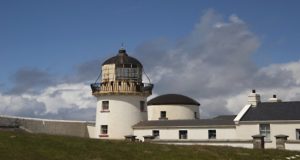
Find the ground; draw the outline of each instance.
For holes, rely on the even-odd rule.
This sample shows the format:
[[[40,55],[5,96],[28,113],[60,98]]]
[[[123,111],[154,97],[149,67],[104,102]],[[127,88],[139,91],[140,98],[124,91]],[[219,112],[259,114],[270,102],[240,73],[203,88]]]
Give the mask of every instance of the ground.
[[[277,160],[300,159],[300,152],[276,150],[269,149],[265,150],[249,149],[226,147],[202,146],[186,146],[164,145],[145,143],[134,143],[122,141],[102,140],[62,136],[53,136],[41,134],[31,134],[18,131],[0,131],[0,159],[3,160],[78,160],[157,160],[191,160],[195,159],[199,160],[203,159],[204,160],[227,159],[233,160],[237,159],[244,160],[272,159]]]

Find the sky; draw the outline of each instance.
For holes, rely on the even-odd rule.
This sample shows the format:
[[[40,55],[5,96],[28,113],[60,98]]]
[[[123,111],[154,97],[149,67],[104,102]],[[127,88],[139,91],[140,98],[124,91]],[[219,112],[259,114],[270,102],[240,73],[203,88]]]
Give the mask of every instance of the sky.
[[[130,55],[139,59],[155,85],[153,98],[158,95],[168,93],[175,93],[187,95],[201,102],[200,117],[211,117],[221,114],[236,114],[247,102],[247,96],[253,88],[263,95],[263,101],[275,94],[284,100],[300,100],[300,48],[298,44],[300,37],[299,29],[300,23],[297,18],[300,14],[299,6],[300,2],[296,0],[285,1],[281,0],[265,1],[251,0],[240,1],[236,0],[220,1],[212,0],[194,0],[184,1],[180,0],[152,1],[131,0],[121,1],[113,0],[109,1],[57,0],[1,0],[0,6],[0,114],[45,118],[85,120],[94,120],[95,114],[96,100],[90,94],[89,84],[94,82],[99,73],[102,62],[108,58],[115,55],[123,43]]]

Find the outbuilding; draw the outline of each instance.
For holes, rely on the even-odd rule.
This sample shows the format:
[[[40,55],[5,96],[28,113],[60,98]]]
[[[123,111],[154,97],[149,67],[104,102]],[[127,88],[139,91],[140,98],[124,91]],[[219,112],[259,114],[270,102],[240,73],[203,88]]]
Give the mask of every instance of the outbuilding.
[[[199,119],[199,109],[200,103],[193,99],[189,97],[183,95],[177,94],[165,94],[152,99],[151,100],[147,102],[148,114],[148,119],[149,121],[154,120],[188,120]]]

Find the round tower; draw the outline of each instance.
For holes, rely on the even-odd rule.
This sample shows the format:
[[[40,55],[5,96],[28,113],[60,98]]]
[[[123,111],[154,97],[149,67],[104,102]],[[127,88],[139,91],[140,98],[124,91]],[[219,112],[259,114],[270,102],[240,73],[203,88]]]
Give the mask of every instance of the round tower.
[[[175,94],[166,94],[154,98],[147,102],[148,108],[148,120],[185,120],[200,119],[199,110],[200,103],[193,99],[189,97],[183,95]]]
[[[91,84],[92,94],[97,97],[96,132],[97,137],[105,139],[124,139],[124,136],[133,134],[132,126],[140,121],[147,120],[147,113],[146,98],[152,94],[153,84],[148,83],[148,84],[142,82],[143,68],[142,64],[136,59],[128,55],[125,49],[121,48],[117,55],[108,59],[102,64],[101,73],[101,79],[100,83],[95,83]]]

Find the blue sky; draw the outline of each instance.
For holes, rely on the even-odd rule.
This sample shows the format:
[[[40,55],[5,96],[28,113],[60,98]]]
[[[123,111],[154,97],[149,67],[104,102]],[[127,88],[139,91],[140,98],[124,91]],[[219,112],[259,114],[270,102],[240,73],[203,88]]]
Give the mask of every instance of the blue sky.
[[[115,54],[123,42],[127,51],[139,57],[151,57],[152,52],[139,53],[141,46],[154,42],[160,43],[162,39],[168,42],[160,44],[174,46],[191,34],[197,25],[203,23],[201,19],[209,10],[213,10],[226,21],[227,17],[234,15],[243,21],[248,31],[254,34],[259,44],[253,49],[250,58],[259,69],[275,64],[285,64],[300,61],[300,48],[298,44],[300,39],[299,27],[300,1],[294,0],[285,1],[281,0],[264,1],[258,0],[228,0],[224,1],[210,0],[190,0],[186,1],[180,0],[155,0],[149,1],[133,0],[119,1],[113,0],[109,1],[91,0],[87,1],[81,0],[1,0],[0,7],[0,90],[8,90],[14,86],[18,86],[16,82],[22,81],[22,73],[26,75],[27,70],[34,71],[36,75],[44,75],[45,77],[35,83],[47,83],[46,77],[67,77],[74,74],[79,67],[94,64],[89,62],[94,60],[99,61],[98,66],[107,58]],[[153,56],[164,56],[157,52]],[[49,83],[54,84],[52,79]],[[142,58],[143,62],[148,61]],[[24,83],[23,87],[29,83]],[[94,81],[94,78],[89,81]]]
[[[245,21],[249,25],[250,29],[258,35],[262,44],[255,55],[254,60],[260,65],[285,62],[299,59],[300,55],[300,50],[298,46],[300,35],[298,31],[300,27],[300,21],[296,20],[300,14],[299,5],[300,1],[285,1],[281,0],[267,1],[240,1],[236,0],[230,1],[201,1],[197,0],[181,1],[141,1],[137,0],[131,1],[108,1],[48,0],[33,0],[21,1],[15,0],[5,1],[0,1],[0,50],[1,58],[0,63],[1,81],[6,81],[10,74],[22,67],[32,67],[43,68],[56,73],[65,73],[69,72],[73,66],[81,62],[95,58],[107,57],[116,51],[124,41],[127,50],[132,51],[141,43],[162,37],[172,40],[178,39],[182,37],[187,33],[191,31],[201,14],[208,9],[213,9],[225,16],[232,14],[236,14]]]

